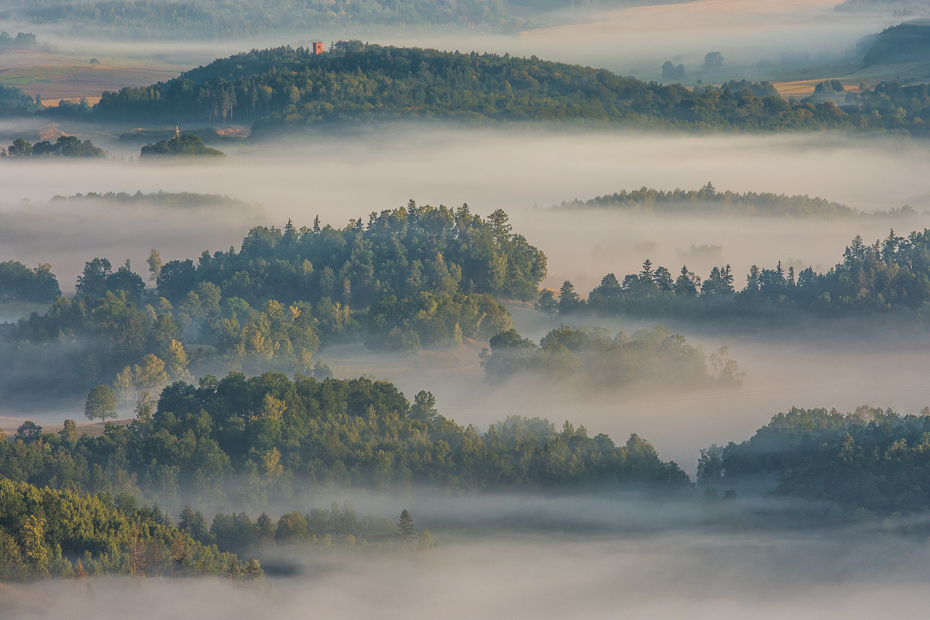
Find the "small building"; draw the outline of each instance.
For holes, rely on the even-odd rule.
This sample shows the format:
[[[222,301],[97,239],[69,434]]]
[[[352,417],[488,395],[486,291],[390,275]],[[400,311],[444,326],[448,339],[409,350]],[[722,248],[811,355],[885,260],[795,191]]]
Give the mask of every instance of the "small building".
[[[314,54],[318,55],[323,53],[323,42],[311,42],[311,50]]]

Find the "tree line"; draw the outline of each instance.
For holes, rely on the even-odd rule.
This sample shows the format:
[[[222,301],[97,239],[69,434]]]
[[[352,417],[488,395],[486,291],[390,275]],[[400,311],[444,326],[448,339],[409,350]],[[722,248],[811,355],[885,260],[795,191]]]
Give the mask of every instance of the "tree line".
[[[63,136],[58,137],[55,143],[45,140],[33,144],[22,138],[18,138],[5,150],[0,149],[0,157],[21,158],[44,157],[102,157],[105,153],[102,148],[97,147],[89,140],[82,141],[75,136]]]
[[[568,327],[563,325],[544,336],[538,345],[531,340],[522,338],[514,329],[502,332],[490,339],[490,348],[482,353],[482,365],[489,381],[502,382],[519,375],[539,376],[549,382],[561,383],[584,390],[629,389],[633,387],[669,390],[692,389],[716,385],[732,387],[742,384],[742,375],[735,360],[730,359],[726,346],[719,347],[708,356],[701,348],[688,345],[685,337],[660,326],[647,330],[639,330],[631,336],[622,331],[614,337],[604,328]],[[708,370],[708,362],[714,371],[712,375]]]
[[[772,217],[821,218],[829,219],[853,217],[859,215],[858,211],[842,204],[816,197],[768,193],[717,191],[710,182],[698,190],[680,190],[665,191],[645,187],[630,191],[622,190],[618,193],[600,196],[584,201],[563,202],[556,208],[565,209],[612,209],[648,213],[685,213],[741,215]],[[910,209],[901,213],[917,213]]]
[[[585,429],[566,423],[560,430],[544,419],[511,416],[482,432],[439,415],[432,394],[421,390],[411,403],[391,383],[367,379],[325,380],[269,372],[250,378],[235,372],[220,380],[207,376],[196,385],[177,381],[163,390],[156,402],[143,393],[131,424],[107,424],[102,436],[79,435],[75,423],[67,422],[59,434],[46,433],[34,423],[24,423],[11,441],[0,441],[0,476],[13,481],[93,493],[106,492],[116,496],[125,493],[178,510],[185,504],[231,503],[245,510],[258,509],[272,501],[290,503],[316,484],[375,489],[401,489],[417,484],[459,491],[487,489],[545,488],[566,489],[643,487],[673,489],[688,485],[689,479],[675,463],[661,460],[652,445],[635,434],[618,446],[605,433],[590,437]]]
[[[778,497],[803,499],[821,503],[822,518],[839,523],[865,522],[883,517],[923,515],[930,507],[930,491],[927,486],[930,468],[930,409],[924,408],[919,415],[902,415],[891,410],[864,406],[845,414],[834,409],[817,408],[813,409],[794,408],[776,415],[748,440],[702,450],[697,472],[698,484],[707,488],[763,482]],[[912,522],[910,527],[926,532],[926,524]]]
[[[742,289],[737,290],[735,276],[729,265],[713,268],[707,278],[703,280],[684,265],[676,276],[663,266],[656,267],[648,258],[639,273],[625,275],[621,283],[613,273],[607,274],[585,299],[581,299],[569,280],[564,282],[557,298],[552,291],[544,290],[536,304],[537,309],[550,315],[566,316],[589,313],[606,315],[665,316],[707,320],[735,317],[760,319],[800,312],[828,318],[857,315],[871,316],[898,313],[923,320],[930,302],[930,230],[916,231],[905,237],[897,236],[892,229],[888,236],[869,245],[858,234],[844,252],[843,261],[825,273],[817,273],[809,267],[796,273],[793,266],[785,270],[780,262],[773,268],[751,267]]]

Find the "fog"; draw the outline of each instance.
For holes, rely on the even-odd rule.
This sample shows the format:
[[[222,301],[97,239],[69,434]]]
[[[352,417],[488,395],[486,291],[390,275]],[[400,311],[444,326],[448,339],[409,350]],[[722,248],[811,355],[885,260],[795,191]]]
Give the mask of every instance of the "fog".
[[[58,217],[28,222],[48,210],[35,207],[58,195],[93,192],[179,191],[224,194],[258,206],[265,224],[283,226],[290,217],[298,227],[311,224],[315,215],[337,227],[373,211],[403,206],[411,198],[422,204],[468,205],[482,215],[503,207],[516,229],[549,255],[550,287],[568,278],[586,293],[606,272],[634,272],[646,257],[673,270],[684,264],[705,273],[712,265],[730,263],[741,277],[752,263],[771,267],[778,259],[827,269],[840,259],[844,247],[857,232],[870,242],[886,235],[888,227],[917,227],[921,222],[898,222],[875,219],[836,221],[769,221],[745,218],[734,220],[621,216],[593,211],[567,214],[535,212],[561,202],[643,187],[696,189],[711,181],[717,189],[816,195],[868,212],[883,211],[909,204],[919,212],[930,208],[930,177],[926,146],[906,139],[857,140],[835,135],[719,136],[521,128],[491,128],[401,124],[385,129],[336,136],[312,135],[300,140],[259,145],[217,144],[229,154],[224,162],[161,165],[136,161],[57,162],[41,161],[10,162],[0,168],[0,217],[18,219],[15,233],[5,233],[1,259],[50,262],[33,235],[68,234],[81,218],[101,231],[109,230],[96,211],[76,210],[66,224]],[[123,250],[109,257],[115,261],[130,258],[139,266],[151,247],[158,247],[166,259],[192,256],[240,243],[254,216],[222,218],[212,226],[194,227],[177,213],[150,213],[157,226],[111,225]],[[64,290],[70,290],[84,262],[101,253],[98,236],[73,238],[73,254],[51,262]],[[139,147],[98,134],[95,138],[114,156],[137,157]],[[720,256],[688,257],[691,245],[722,245]]]
[[[723,71],[714,72],[712,79],[778,77],[780,71],[850,60],[857,40],[903,20],[889,13],[834,12],[835,0],[783,0],[761,3],[750,0],[699,0],[692,2],[654,6],[570,10],[547,13],[527,12],[533,22],[517,35],[506,35],[466,28],[394,28],[378,26],[314,27],[299,32],[270,33],[243,39],[177,39],[179,32],[150,38],[94,36],[93,28],[10,23],[4,29],[36,32],[41,42],[55,45],[64,53],[194,66],[244,50],[286,44],[295,45],[314,40],[326,42],[352,38],[393,45],[428,47],[449,51],[505,53],[603,67],[625,75],[632,73],[647,79],[658,79],[661,64],[667,59],[686,64],[689,84],[701,75],[700,66],[706,53],[719,50],[728,61]]]
[[[269,579],[266,587],[237,586],[217,579],[182,580],[106,578],[90,581],[43,581],[0,589],[3,616],[24,619],[69,617],[124,618],[129,611],[136,618],[192,617],[357,618],[580,618],[623,617],[667,619],[738,617],[767,618],[829,618],[920,617],[925,606],[928,549],[890,536],[866,542],[808,536],[777,537],[762,535],[694,535],[670,534],[646,537],[586,536],[522,536],[503,538],[488,534],[465,541],[450,540],[431,552],[415,555],[312,552],[303,557],[304,572],[290,579]]]
[[[150,248],[158,248],[164,260],[198,257],[202,251],[237,247],[251,225],[309,226],[318,213],[322,222],[344,227],[348,220],[408,203],[458,205],[465,203],[483,216],[500,207],[509,212],[514,229],[547,254],[550,275],[543,285],[555,288],[569,278],[584,295],[609,271],[621,276],[638,270],[646,257],[676,272],[684,263],[704,278],[712,265],[732,264],[738,285],[751,264],[772,268],[776,262],[825,270],[841,260],[843,250],[856,233],[869,242],[887,235],[888,227],[903,235],[927,223],[922,215],[913,222],[879,218],[816,220],[627,215],[600,211],[549,212],[554,203],[642,187],[696,189],[710,181],[720,190],[817,195],[868,212],[910,205],[920,212],[930,207],[927,146],[905,139],[853,139],[837,135],[722,136],[627,132],[400,124],[385,129],[253,145],[221,144],[229,155],[222,163],[165,165],[136,161],[57,162],[45,161],[4,162],[0,169],[0,259],[51,263],[64,291],[71,291],[85,261],[103,255],[119,266],[127,258],[147,280],[144,260]],[[865,403],[915,413],[930,403],[921,339],[893,337],[871,326],[849,325],[824,332],[823,325],[783,327],[769,334],[734,324],[702,326],[663,321],[709,351],[724,343],[746,373],[743,389],[654,394],[583,394],[535,384],[489,389],[478,364],[479,342],[454,353],[426,351],[414,358],[375,355],[358,345],[320,351],[341,378],[366,374],[395,381],[410,399],[421,388],[435,392],[442,414],[483,428],[511,414],[548,417],[559,424],[566,419],[623,442],[633,431],[654,442],[662,457],[676,460],[692,472],[699,447],[746,438],[773,415],[793,405],[851,410]],[[49,201],[55,195],[140,190],[226,194],[252,206],[194,209]],[[510,307],[520,333],[537,340],[558,324],[517,303]],[[29,415],[48,425],[67,417],[82,419],[80,402]],[[629,332],[661,321],[587,321]],[[102,144],[114,154],[128,158],[138,151],[104,137]],[[721,245],[718,254],[689,256],[691,245]],[[21,412],[0,405],[0,415],[20,419]]]

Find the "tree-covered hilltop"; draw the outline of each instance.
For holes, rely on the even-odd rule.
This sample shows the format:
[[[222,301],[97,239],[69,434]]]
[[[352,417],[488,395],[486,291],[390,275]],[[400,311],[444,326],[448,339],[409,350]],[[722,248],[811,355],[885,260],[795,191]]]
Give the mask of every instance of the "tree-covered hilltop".
[[[189,192],[170,192],[160,191],[146,194],[140,190],[133,194],[126,192],[109,192],[103,193],[89,192],[85,194],[78,193],[71,196],[56,195],[49,201],[53,204],[61,202],[92,202],[125,205],[145,205],[171,207],[211,207],[244,208],[249,204],[226,195],[193,193]]]
[[[193,156],[224,157],[225,153],[217,149],[205,146],[202,140],[198,135],[190,133],[189,134],[179,135],[170,139],[144,145],[141,149],[140,157],[146,158],[169,157],[189,157]]]
[[[818,218],[827,219],[853,217],[859,213],[848,206],[816,197],[767,193],[718,191],[709,183],[698,190],[680,190],[665,191],[643,187],[637,190],[627,191],[596,197],[585,201],[574,200],[570,202],[564,202],[556,208],[563,209],[605,209],[649,213],[689,213],[756,216],[769,217]]]
[[[371,348],[408,351],[461,345],[463,338],[486,340],[513,325],[511,317],[494,296],[531,299],[546,274],[546,256],[511,229],[505,212],[498,210],[485,219],[462,208],[418,206],[411,202],[408,207],[371,214],[367,225],[357,218],[341,229],[330,226],[253,228],[237,250],[206,252],[197,259],[163,261],[156,249],[151,252],[148,269],[158,288],[146,291],[144,280],[128,263],[117,268],[103,257],[88,261],[76,284],[75,298],[58,298],[45,314],[36,314],[1,329],[3,355],[9,367],[17,369],[17,378],[0,377],[0,393],[83,393],[95,384],[112,383],[126,399],[137,389],[156,390],[171,381],[189,378],[188,365],[202,373],[237,368],[253,371],[280,369],[326,376],[326,367],[312,362],[321,344],[363,340]]]
[[[572,385],[585,391],[627,389],[637,386],[667,391],[715,386],[738,386],[742,382],[736,361],[729,359],[727,346],[720,347],[708,357],[701,348],[688,345],[685,337],[660,326],[647,330],[640,330],[631,336],[622,331],[614,337],[604,328],[571,327],[561,326],[542,338],[539,345],[522,337],[513,329],[501,333],[490,339],[490,350],[483,353],[481,361],[489,381],[502,382],[519,375],[540,377],[548,382]],[[708,372],[708,362],[713,368],[713,375]]]
[[[115,502],[109,494],[88,495],[68,489],[54,490],[0,477],[0,581],[28,580],[53,576],[78,578],[113,574],[141,576],[178,577],[200,575],[220,575],[239,580],[261,579],[264,573],[257,561],[241,562],[231,553],[220,552],[215,545],[204,545],[188,533],[172,526],[169,518],[156,507],[138,507],[133,496],[120,495]],[[6,451],[11,444],[4,439],[0,441],[0,450]]]
[[[478,28],[509,32],[515,31],[518,23],[500,0],[484,2],[477,0],[402,0],[395,2],[380,0],[275,0],[238,0],[234,2],[218,2],[210,0],[123,0],[116,2],[105,0],[81,0],[65,3],[54,0],[34,0],[28,3],[0,8],[0,19],[47,25],[66,25],[71,31],[93,36],[140,39],[177,39],[234,38],[288,32],[307,36],[308,29],[327,29],[365,26],[422,28],[428,26],[454,26],[472,29]]]
[[[866,66],[914,61],[926,61],[930,56],[930,21],[923,20],[907,22],[887,28],[876,36],[874,43],[865,55],[863,61]]]
[[[773,487],[775,496],[807,499],[816,502],[828,502],[839,508],[827,516],[838,521],[857,521],[879,516],[925,514],[930,507],[930,489],[927,484],[930,467],[930,411],[926,408],[918,415],[900,415],[888,409],[861,407],[852,413],[842,414],[836,410],[793,408],[772,418],[769,424],[761,428],[748,441],[703,450],[697,473],[699,484],[716,488],[765,481]]]
[[[828,127],[856,127],[858,122],[831,103],[816,105],[786,101],[777,96],[757,97],[748,89],[735,93],[728,88],[697,93],[679,85],[663,85],[622,77],[605,70],[528,58],[382,46],[351,41],[337,43],[332,51],[317,56],[307,49],[285,47],[238,54],[182,74],[174,80],[145,87],[105,93],[93,112],[97,118],[108,120],[161,121],[207,121],[221,119],[256,119],[253,135],[285,125],[291,128],[327,123],[355,122],[380,119],[437,118],[526,121],[594,121],[695,128],[735,128],[756,130],[817,129]]]
[[[768,320],[778,316],[804,313],[825,318],[886,315],[893,313],[922,321],[927,319],[930,306],[930,229],[903,237],[897,236],[892,229],[887,238],[868,245],[857,235],[844,252],[843,261],[825,273],[816,273],[810,266],[796,274],[793,266],[785,270],[780,262],[773,268],[759,268],[753,264],[741,291],[734,285],[735,277],[729,266],[715,267],[704,281],[684,265],[677,275],[647,260],[639,273],[626,275],[621,283],[613,274],[607,274],[583,301],[568,280],[562,286],[558,298],[550,291],[543,291],[537,304],[539,310],[551,315],[567,316],[587,313],[638,316],[672,316],[691,319],[716,320],[738,317]]]
[[[12,261],[0,262],[0,301],[25,301],[43,303],[48,303],[52,302],[61,295],[59,284],[49,264],[41,264],[37,267],[31,269],[19,262]]]
[[[0,150],[0,156],[6,156],[12,158],[62,157],[101,157],[105,155],[103,149],[97,147],[89,140],[82,141],[75,136],[60,136],[55,143],[45,140],[33,144],[22,138],[17,138],[6,150]]]
[[[512,416],[482,433],[472,426],[463,426],[441,416],[434,407],[435,399],[426,391],[418,393],[412,404],[391,383],[366,379],[318,381],[297,375],[293,380],[277,372],[249,378],[233,372],[221,380],[207,376],[196,386],[177,381],[163,390],[157,404],[142,395],[135,420],[129,425],[107,425],[102,437],[79,436],[73,422],[57,435],[44,433],[32,423],[24,424],[12,441],[0,441],[0,475],[12,480],[92,492],[131,493],[177,509],[184,504],[230,500],[241,506],[259,506],[301,494],[309,485],[326,484],[385,489],[427,485],[456,490],[553,487],[562,488],[641,485],[671,489],[688,483],[688,478],[674,463],[662,461],[649,443],[634,435],[619,447],[605,434],[589,437],[585,429],[567,423],[559,432],[547,421]]]

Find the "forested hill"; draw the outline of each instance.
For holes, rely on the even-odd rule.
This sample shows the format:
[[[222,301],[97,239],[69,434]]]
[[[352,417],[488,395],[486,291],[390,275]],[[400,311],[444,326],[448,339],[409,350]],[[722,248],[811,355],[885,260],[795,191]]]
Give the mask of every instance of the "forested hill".
[[[576,199],[570,202],[564,202],[556,208],[567,209],[609,209],[645,212],[676,212],[715,213],[733,215],[756,215],[761,216],[831,218],[854,217],[860,213],[848,206],[821,198],[797,195],[789,196],[782,194],[746,192],[742,194],[728,190],[719,192],[709,183],[698,190],[680,190],[665,191],[643,187],[638,190],[626,191],[597,197],[583,202]],[[916,213],[909,206],[900,213]]]
[[[785,101],[779,97],[757,97],[748,89],[735,93],[727,88],[696,93],[678,84],[662,85],[619,76],[606,70],[528,58],[381,46],[353,41],[336,43],[330,51],[316,56],[309,49],[284,47],[238,54],[185,73],[170,82],[106,93],[92,111],[99,119],[178,123],[255,120],[255,136],[284,124],[291,128],[318,124],[393,119],[442,118],[472,120],[621,122],[633,126],[666,126],[700,129],[734,128],[756,130],[897,127],[880,111],[877,117],[858,110],[849,115],[831,102],[817,104]]]

